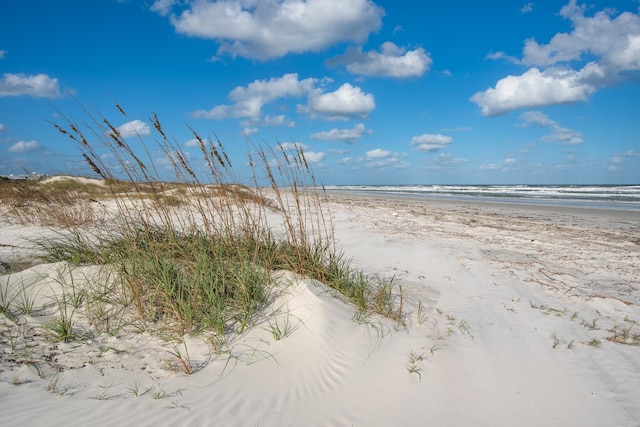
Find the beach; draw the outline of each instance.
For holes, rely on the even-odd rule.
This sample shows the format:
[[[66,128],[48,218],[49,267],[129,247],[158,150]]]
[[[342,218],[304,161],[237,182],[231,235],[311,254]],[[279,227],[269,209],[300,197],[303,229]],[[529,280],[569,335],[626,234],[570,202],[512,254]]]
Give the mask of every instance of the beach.
[[[183,347],[168,349],[158,338],[145,333],[95,337],[82,343],[46,343],[39,339],[36,313],[24,324],[14,325],[5,318],[0,366],[0,404],[4,425],[92,425],[385,426],[393,425],[482,426],[640,426],[640,212],[391,197],[329,192],[323,206],[331,215],[337,246],[364,273],[393,279],[404,314],[401,323],[379,316],[353,318],[357,310],[318,282],[281,271],[282,288],[264,321],[235,338],[225,353],[219,353],[197,336],[184,337]],[[100,270],[89,265],[76,270],[58,262],[0,276],[0,284],[40,283],[41,306],[61,274],[88,281],[100,279]],[[2,223],[0,227],[0,261],[10,261],[27,253],[30,238],[50,232],[45,228]],[[16,362],[9,337],[17,337],[18,329],[46,372],[39,372],[30,364]],[[194,370],[190,375],[175,368],[176,351],[188,352]],[[284,336],[273,336],[274,322],[283,326]]]

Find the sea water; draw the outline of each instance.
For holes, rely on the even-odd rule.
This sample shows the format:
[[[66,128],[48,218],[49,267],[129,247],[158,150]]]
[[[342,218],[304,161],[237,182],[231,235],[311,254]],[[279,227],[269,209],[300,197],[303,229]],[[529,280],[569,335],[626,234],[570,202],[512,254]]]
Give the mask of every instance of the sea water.
[[[438,199],[486,201],[554,206],[577,207],[608,209],[640,210],[640,185],[342,185],[340,186],[327,186],[325,190],[341,192],[345,191],[376,195],[391,195],[409,197]]]

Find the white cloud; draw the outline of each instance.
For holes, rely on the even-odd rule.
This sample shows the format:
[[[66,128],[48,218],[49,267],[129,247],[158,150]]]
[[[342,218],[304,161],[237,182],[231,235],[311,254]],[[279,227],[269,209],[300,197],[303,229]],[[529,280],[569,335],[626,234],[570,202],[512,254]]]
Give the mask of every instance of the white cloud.
[[[367,159],[374,159],[390,157],[393,153],[391,151],[380,149],[375,149],[373,150],[367,151],[365,154]]]
[[[308,163],[320,163],[325,160],[326,156],[326,154],[322,152],[304,151],[303,153],[305,158]]]
[[[522,14],[526,14],[532,12],[533,10],[533,4],[534,3],[530,2],[524,5],[523,5],[520,11]]]
[[[342,165],[346,165],[354,163],[357,160],[352,157],[345,157],[340,160],[339,160],[338,164]]]
[[[547,117],[545,114],[539,111],[529,111],[520,115],[520,119],[522,120],[525,127],[544,127],[553,125],[555,122]]]
[[[145,123],[137,119],[126,123],[116,128],[122,137],[123,138],[129,138],[133,137],[149,135],[151,133],[149,125]]]
[[[640,165],[640,152],[633,150],[629,150],[621,155],[616,155],[611,157],[611,163],[608,168],[609,171],[616,171],[619,169],[619,165],[624,166],[623,164],[629,162],[638,162]]]
[[[298,142],[286,142],[284,143],[279,143],[276,148],[280,150],[284,156],[291,160],[293,155],[299,151],[303,153],[304,157],[308,163],[321,163],[326,158],[326,154],[322,152],[309,151],[310,147],[305,144]]]
[[[610,9],[604,10],[597,13],[592,17],[584,17],[585,6],[577,6],[576,0],[572,0],[560,10],[560,15],[572,22],[573,29],[572,33],[557,33],[546,46],[538,44],[534,39],[530,39],[525,42],[522,61],[525,65],[540,66],[546,66],[569,61],[580,60],[583,54],[588,53],[600,58],[599,63],[607,69],[607,74],[612,76],[622,71],[640,70],[640,15],[629,12],[625,12],[612,19],[612,13]]]
[[[468,159],[463,158],[459,157],[455,157],[451,154],[440,153],[436,156],[427,158],[427,162],[429,169],[438,170],[443,170],[452,169],[462,165],[468,162]]]
[[[568,103],[587,100],[590,95],[596,91],[596,87],[588,82],[591,77],[597,76],[600,71],[597,64],[591,63],[579,72],[560,68],[550,68],[541,72],[538,68],[532,68],[519,76],[508,76],[500,80],[494,88],[490,88],[483,92],[479,92],[473,95],[471,100],[480,106],[482,114],[486,116],[492,116],[506,113],[515,109],[538,107],[554,104]]]
[[[6,128],[4,124],[0,123],[0,132],[4,131]]]
[[[290,73],[278,78],[273,78],[266,80],[256,80],[245,87],[239,86],[235,88],[229,93],[229,97],[234,103],[230,105],[219,105],[207,111],[203,110],[195,111],[192,115],[198,118],[214,119],[219,120],[230,118],[238,118],[245,117],[255,119],[259,119],[262,114],[262,108],[265,104],[281,98],[290,96],[297,97],[304,95],[313,89],[317,79],[309,78],[299,81],[297,73]],[[285,116],[281,116],[283,121]]]
[[[350,117],[358,117],[365,118],[375,107],[375,100],[372,94],[365,93],[358,87],[345,83],[336,91],[327,93],[323,93],[321,89],[316,89],[309,94],[308,101],[308,107],[302,108],[302,111],[309,111],[313,114],[320,114],[328,116],[331,119],[346,119]]]
[[[397,78],[416,77],[420,77],[428,70],[432,60],[423,48],[407,51],[391,42],[385,42],[381,47],[381,52],[372,51],[363,52],[361,47],[348,49],[344,55],[343,55],[328,62],[333,63],[347,63],[346,68],[350,73],[355,74],[373,77],[392,77]]]
[[[551,129],[551,134],[542,137],[541,140],[545,142],[558,142],[564,144],[571,145],[583,143],[582,135],[578,132],[561,126],[554,121],[548,118],[546,115],[539,111],[529,111],[522,114],[520,118],[523,122],[523,127],[538,127]]]
[[[30,141],[19,141],[8,148],[8,151],[14,153],[32,152],[38,150],[40,147],[36,140],[32,140]]]
[[[7,51],[5,50],[0,50],[0,59],[4,59],[6,55]]]
[[[570,145],[579,144],[583,143],[583,138],[580,132],[575,131],[570,129],[560,127],[556,125],[553,129],[553,133],[549,135],[542,137],[541,140],[545,142],[558,142],[564,144]]]
[[[438,134],[425,134],[418,136],[414,136],[411,141],[411,144],[415,146],[418,151],[429,151],[427,152],[436,151],[445,148],[452,142],[453,138],[451,137]]]
[[[243,127],[242,134],[245,136],[251,136],[257,134],[259,130],[258,128],[245,127],[244,129]]]
[[[344,149],[328,149],[329,153],[334,154],[341,155],[346,154],[350,152],[350,150]]]
[[[16,96],[27,95],[35,97],[55,98],[60,96],[59,82],[57,78],[52,78],[45,74],[29,75],[5,73],[0,80],[0,97],[7,96]]]
[[[307,96],[308,106],[298,106],[298,112],[307,112],[313,115],[321,114],[327,116],[331,119],[345,119],[356,116],[364,117],[376,107],[373,95],[365,93],[358,87],[354,87],[347,83],[334,92],[325,93],[322,88],[316,87],[318,82],[330,82],[330,79],[321,80],[314,78],[300,80],[297,73],[290,73],[277,78],[271,78],[267,80],[256,80],[246,86],[239,86],[233,89],[228,95],[232,102],[228,105],[218,105],[209,110],[198,110],[190,114],[197,118],[221,120],[231,118],[249,118],[241,124],[246,127],[255,126],[295,126],[294,122],[283,115],[262,117],[264,105],[282,98]]]
[[[365,124],[360,123],[349,129],[339,129],[335,128],[328,131],[323,131],[315,133],[310,136],[311,139],[321,140],[344,141],[342,142],[352,143],[363,136],[366,132]]]
[[[279,147],[281,151],[290,151],[307,150],[309,147],[306,145],[299,142],[284,142],[286,143],[281,143],[277,146]]]
[[[488,53],[485,57],[485,59],[495,60],[499,60],[503,59],[509,62],[514,62],[512,63],[520,64],[521,63],[519,59],[513,56],[508,55],[504,52],[502,51],[498,51],[500,52],[492,52]]]
[[[162,16],[166,16],[170,14],[172,8],[177,2],[177,0],[157,0],[151,5],[150,10],[156,12]]]
[[[391,153],[387,156],[381,157],[366,158],[371,161],[367,161],[364,166],[369,169],[377,169],[381,171],[391,168],[392,169],[405,169],[411,166],[409,163],[401,159],[399,153]]]
[[[534,39],[525,40],[521,61],[501,52],[490,54],[491,59],[504,58],[516,63],[533,67],[520,76],[509,76],[498,81],[495,87],[476,94],[470,99],[481,107],[482,114],[488,116],[506,113],[515,109],[536,107],[587,100],[593,93],[603,87],[612,85],[626,78],[635,78],[640,70],[640,14],[624,12],[615,17],[612,9],[605,9],[590,17],[584,15],[587,6],[577,4],[576,0],[572,0],[559,11],[562,17],[571,21],[573,29],[571,33],[558,33],[552,37],[548,44],[540,44]],[[571,63],[584,63],[574,69]],[[590,61],[584,65],[585,59]]]
[[[263,127],[267,126],[280,127],[295,127],[295,122],[284,115],[280,115],[276,116],[265,115],[264,117],[255,117],[248,120],[244,120],[240,121],[240,125],[247,128],[252,127]]]
[[[280,115],[274,116],[266,115],[262,118],[258,117],[251,118],[248,120],[241,121],[240,124],[245,127],[261,127],[265,126],[282,127],[295,127],[296,123],[292,120],[284,115]]]
[[[362,43],[367,40],[369,34],[381,28],[384,10],[369,0],[289,0],[285,1],[237,0],[221,0],[217,1],[195,0],[187,3],[188,8],[180,13],[171,15],[170,20],[177,32],[189,36],[215,40],[220,44],[218,54],[226,53],[236,56],[265,60],[281,57],[290,53],[301,53],[311,51],[320,51],[340,42]],[[152,8],[162,14],[167,14],[172,1],[155,1]]]
[[[287,127],[295,127],[295,122],[283,115],[273,116],[265,115],[264,119],[260,123],[264,126]]]

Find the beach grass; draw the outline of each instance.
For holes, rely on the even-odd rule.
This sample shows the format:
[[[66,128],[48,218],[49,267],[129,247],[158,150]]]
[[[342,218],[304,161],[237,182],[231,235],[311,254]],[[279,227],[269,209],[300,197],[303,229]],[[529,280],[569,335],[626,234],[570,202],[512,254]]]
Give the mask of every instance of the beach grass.
[[[167,134],[155,113],[149,121],[155,135],[146,139],[141,136],[135,139],[136,149],[107,118],[85,110],[86,116],[83,126],[68,118],[55,128],[76,143],[84,160],[98,180],[51,180],[11,182],[4,180],[0,183],[0,197],[12,218],[21,223],[37,223],[57,229],[59,236],[38,241],[41,262],[66,261],[73,265],[106,265],[113,270],[114,294],[123,295],[119,302],[134,308],[139,321],[149,330],[168,330],[177,335],[210,331],[219,336],[240,332],[251,326],[273,299],[274,271],[285,270],[317,280],[336,290],[363,314],[376,313],[401,321],[403,304],[392,281],[370,277],[352,266],[352,260],[337,249],[323,188],[318,184],[299,144],[290,144],[269,148],[248,144],[247,163],[251,166],[252,176],[241,183],[221,141],[203,137],[190,129],[200,149],[200,158],[193,159]],[[48,325],[57,338],[65,341],[75,336],[68,310],[68,294],[60,304],[61,318]],[[110,291],[89,293],[85,301],[88,318],[101,319],[106,305],[100,302]],[[126,117],[124,110],[116,104],[118,112]]]

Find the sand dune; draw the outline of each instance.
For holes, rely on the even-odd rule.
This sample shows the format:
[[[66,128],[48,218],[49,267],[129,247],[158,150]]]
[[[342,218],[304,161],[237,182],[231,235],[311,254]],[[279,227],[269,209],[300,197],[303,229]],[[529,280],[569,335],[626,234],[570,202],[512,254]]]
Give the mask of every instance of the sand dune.
[[[64,263],[40,265],[21,272],[0,276],[1,291],[7,294],[28,286],[38,295],[32,315],[18,326],[0,315],[3,342],[0,360],[0,403],[4,425],[107,425],[386,426],[390,425],[505,426],[588,426],[639,425],[640,359],[640,216],[635,212],[596,211],[489,204],[448,203],[332,196],[327,205],[331,210],[340,247],[366,272],[391,277],[403,287],[406,313],[405,326],[376,316],[357,323],[354,308],[335,297],[322,284],[281,272],[280,293],[256,327],[232,339],[226,353],[217,353],[200,337],[184,338],[195,373],[185,375],[162,339],[128,329],[115,336],[102,334],[85,343],[54,344],[42,336],[40,325],[49,319],[61,275],[73,274],[79,287],[94,282],[104,271],[97,267],[70,268]],[[0,231],[5,256],[20,256],[26,245],[24,236],[44,230],[6,225]],[[27,341],[12,346],[27,348],[45,372],[38,372],[17,355],[8,339],[26,330]]]

